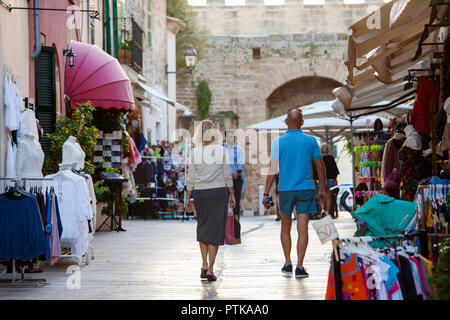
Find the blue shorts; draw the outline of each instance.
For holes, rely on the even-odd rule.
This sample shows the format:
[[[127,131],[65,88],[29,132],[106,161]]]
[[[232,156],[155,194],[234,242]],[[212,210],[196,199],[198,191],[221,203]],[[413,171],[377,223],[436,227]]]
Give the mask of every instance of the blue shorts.
[[[315,190],[300,190],[298,191],[280,191],[279,197],[280,203],[280,209],[286,216],[290,217],[295,205],[297,214],[317,214],[316,195]]]
[[[333,179],[327,179],[326,185],[328,189],[332,188],[332,187],[336,186],[336,181]]]
[[[333,179],[327,179],[326,182],[326,187],[329,189],[335,186],[336,186],[336,181]],[[318,184],[318,188],[320,188],[320,181]]]

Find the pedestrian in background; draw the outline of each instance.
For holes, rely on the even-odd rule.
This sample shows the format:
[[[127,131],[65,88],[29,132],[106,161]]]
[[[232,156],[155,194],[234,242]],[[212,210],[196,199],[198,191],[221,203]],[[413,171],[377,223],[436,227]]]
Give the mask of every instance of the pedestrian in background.
[[[231,208],[234,208],[236,202],[234,194],[233,181],[231,175],[227,151],[223,146],[223,136],[220,131],[218,124],[210,120],[203,120],[197,128],[193,138],[195,146],[191,151],[187,177],[186,212],[192,212],[191,193],[193,193],[194,205],[197,216],[197,240],[199,244],[203,262],[200,277],[209,281],[216,281],[217,278],[214,273],[214,265],[219,246],[224,244],[225,235],[226,219],[229,204]],[[228,188],[230,196],[226,193]]]
[[[233,130],[226,130],[226,142],[225,147],[228,153],[230,164],[230,170],[233,180],[234,194],[236,202],[235,208],[233,209],[234,217],[237,222],[236,226],[239,225],[241,207],[240,204],[241,200],[244,181],[244,176],[245,154],[244,150],[236,144],[236,137]],[[236,234],[236,233],[240,233],[240,228],[235,228],[235,233],[235,238],[240,239],[240,234]]]
[[[330,214],[333,193],[330,189],[338,184],[337,181],[337,177],[340,173],[335,160],[333,156],[329,154],[328,146],[325,144],[321,146],[321,150],[323,158],[323,162],[325,166],[327,178],[326,183],[327,194],[326,197],[326,202],[324,206],[322,206],[322,216],[326,216]]]

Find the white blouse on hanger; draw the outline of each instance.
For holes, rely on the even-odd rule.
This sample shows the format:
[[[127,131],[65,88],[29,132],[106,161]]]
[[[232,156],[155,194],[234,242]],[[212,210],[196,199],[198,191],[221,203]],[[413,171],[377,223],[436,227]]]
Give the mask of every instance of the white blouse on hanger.
[[[15,178],[16,176],[16,162],[17,156],[16,158],[17,153],[17,149],[16,145],[12,143],[12,138],[8,135],[7,148],[6,169],[6,177],[9,178]]]
[[[3,95],[4,93],[5,114],[5,127],[11,131],[18,130],[20,123],[20,114],[21,106],[18,102],[20,95],[14,83],[5,74],[4,83],[4,88]]]

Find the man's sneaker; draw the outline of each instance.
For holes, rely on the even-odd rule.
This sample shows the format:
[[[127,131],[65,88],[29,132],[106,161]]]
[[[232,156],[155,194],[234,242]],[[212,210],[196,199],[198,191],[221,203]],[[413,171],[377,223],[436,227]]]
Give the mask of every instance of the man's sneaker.
[[[281,269],[282,273],[289,275],[292,275],[292,264],[285,264],[282,269],[282,271]]]
[[[307,273],[305,268],[304,267],[300,267],[298,265],[295,271],[295,277],[298,278],[305,278],[309,276],[309,274]]]

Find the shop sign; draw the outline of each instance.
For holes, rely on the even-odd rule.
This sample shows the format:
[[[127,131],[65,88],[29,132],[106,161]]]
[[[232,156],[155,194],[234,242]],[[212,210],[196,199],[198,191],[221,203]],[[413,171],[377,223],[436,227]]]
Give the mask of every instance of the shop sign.
[[[313,223],[312,224],[312,225],[318,236],[322,244],[323,244],[329,241],[334,240],[339,238],[338,232],[331,216],[329,215]]]

